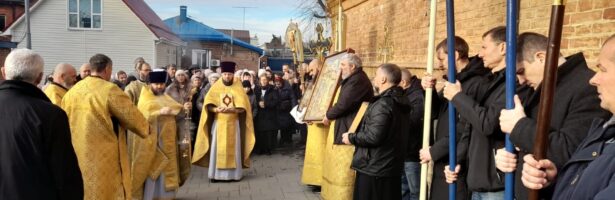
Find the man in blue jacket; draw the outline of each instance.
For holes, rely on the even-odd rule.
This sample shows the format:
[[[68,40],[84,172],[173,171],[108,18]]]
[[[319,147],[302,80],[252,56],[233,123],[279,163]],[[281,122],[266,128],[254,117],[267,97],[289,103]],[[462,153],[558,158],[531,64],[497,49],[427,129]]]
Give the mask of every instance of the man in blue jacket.
[[[591,127],[588,132],[588,136],[584,139],[565,165],[561,166],[556,166],[553,161],[548,159],[536,161],[531,154],[525,156],[521,180],[525,187],[532,189],[543,189],[555,183],[555,191],[552,199],[612,199],[615,195],[615,144],[615,115],[610,120],[606,121],[601,119],[594,120]],[[598,71],[590,81],[590,83],[597,88],[600,100],[600,106],[613,114],[615,111],[615,35],[612,35],[604,44],[598,58]]]

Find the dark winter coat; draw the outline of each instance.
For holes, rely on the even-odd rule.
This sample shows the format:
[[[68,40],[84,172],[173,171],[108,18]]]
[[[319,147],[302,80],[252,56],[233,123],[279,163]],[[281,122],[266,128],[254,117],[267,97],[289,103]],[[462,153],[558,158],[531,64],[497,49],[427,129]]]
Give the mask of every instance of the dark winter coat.
[[[362,102],[369,102],[373,96],[373,90],[371,82],[362,68],[358,68],[348,77],[341,81],[340,93],[337,102],[327,111],[326,116],[329,120],[335,120],[334,135],[334,144],[342,144],[342,134],[347,132],[359,109]]]
[[[615,127],[612,122],[607,127],[603,127],[605,123],[605,119],[596,119],[593,123],[586,138],[580,144],[578,148],[563,167],[559,167],[557,181],[555,187],[555,192],[552,199],[565,200],[590,199],[601,200],[607,200],[615,198]]]
[[[501,110],[505,108],[505,68],[500,71],[486,75],[487,80],[479,90],[480,94],[478,98],[474,98],[462,92],[454,96],[451,101],[457,110],[460,116],[460,121],[465,121],[471,125],[469,137],[470,137],[467,156],[468,162],[468,173],[467,177],[468,189],[473,192],[494,192],[504,190],[504,179],[503,174],[498,171],[495,166],[494,156],[496,150],[504,146],[504,136],[499,125],[499,118]]]
[[[71,140],[71,134],[66,113],[59,107],[53,105],[43,92],[31,84],[20,81],[7,80],[0,83],[0,124],[0,166],[0,199],[83,199],[83,181]]]
[[[273,85],[269,85],[264,88],[266,88],[265,93],[263,97],[261,92],[258,93],[262,95],[257,95],[257,102],[264,101],[265,108],[261,108],[259,107],[257,115],[254,119],[254,122],[256,131],[271,131],[279,129],[278,120],[277,113],[278,115],[279,94],[275,90]],[[262,87],[258,86],[254,90],[262,91]]]
[[[419,153],[422,143],[423,124],[424,108],[424,91],[420,85],[420,80],[414,76],[409,87],[404,90],[404,94],[411,108],[409,115],[409,129],[405,133],[407,134],[407,138],[405,152],[406,155],[404,161],[407,162],[420,162]],[[418,82],[419,84],[415,84]]]
[[[449,199],[448,194],[448,185],[442,172],[449,163],[449,125],[448,102],[441,94],[434,95],[432,109],[438,111],[437,115],[438,121],[435,134],[435,141],[431,147],[430,152],[434,165],[434,177],[432,183],[432,187],[430,199]],[[457,147],[457,163],[461,165],[461,170],[457,184],[457,199],[468,199],[469,195],[466,182],[467,168],[467,153],[470,136],[471,125],[457,117],[456,135]],[[490,72],[484,66],[482,60],[477,55],[470,58],[467,66],[456,75],[461,84],[463,93],[475,99],[480,95],[481,86],[486,80],[484,76]]]
[[[276,88],[275,90],[278,94],[279,99],[278,100],[278,115],[277,113],[278,118],[279,128],[284,129],[294,126],[295,124],[294,118],[290,114],[291,109],[297,104],[297,99],[293,90],[290,85],[285,85],[288,83],[283,82],[284,86],[283,84],[281,88]]]
[[[601,118],[605,119],[610,116],[608,112],[604,110],[600,107],[600,101],[595,87],[589,84],[589,80],[594,76],[595,72],[589,69],[582,53],[578,53],[567,58],[567,61],[558,68],[558,72],[557,80],[552,107],[552,113],[548,140],[549,146],[546,156],[558,166],[562,166],[565,164],[581,142],[586,136],[592,121],[596,118]],[[535,93],[524,103],[525,112],[527,116],[519,121],[512,130],[511,139],[512,143],[521,150],[518,157],[521,158],[528,153],[532,153],[536,130],[539,106],[541,86],[539,86]],[[520,179],[521,174],[516,172],[515,193],[517,199],[528,199],[528,194]],[[523,166],[523,159],[518,159],[517,167]]]
[[[361,124],[360,130],[355,134],[349,134],[349,141],[356,147],[351,166],[356,171],[370,176],[383,177],[399,177],[403,170],[403,166],[406,142],[406,135],[398,130],[408,130],[409,126],[408,120],[411,108],[402,88],[395,86],[386,90],[380,95],[375,97],[368,107]]]

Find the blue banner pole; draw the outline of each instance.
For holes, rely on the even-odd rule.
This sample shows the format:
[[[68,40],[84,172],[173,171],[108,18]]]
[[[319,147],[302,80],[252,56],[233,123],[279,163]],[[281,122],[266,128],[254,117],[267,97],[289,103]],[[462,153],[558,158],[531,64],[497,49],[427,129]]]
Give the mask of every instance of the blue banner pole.
[[[455,41],[455,32],[454,9],[454,0],[447,0],[446,3],[447,28],[448,68],[448,79],[449,83],[455,84],[456,80],[456,76]],[[456,110],[453,104],[449,100],[448,106],[449,116],[449,169],[454,172],[456,165]],[[449,185],[449,200],[456,200],[456,183],[454,182]]]
[[[506,19],[507,23],[506,38],[506,109],[514,109],[514,97],[516,90],[516,58],[517,36],[517,30],[518,26],[517,22],[518,16],[518,0],[507,0],[507,6]],[[505,200],[514,200],[514,173],[505,173]],[[514,154],[514,146],[510,140],[509,134],[506,134],[505,141],[505,150]]]

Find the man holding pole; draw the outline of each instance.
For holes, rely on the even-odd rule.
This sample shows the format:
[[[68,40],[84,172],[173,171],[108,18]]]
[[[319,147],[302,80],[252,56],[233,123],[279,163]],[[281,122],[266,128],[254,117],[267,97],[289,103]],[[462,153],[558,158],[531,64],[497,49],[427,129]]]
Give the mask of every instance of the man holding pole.
[[[537,161],[532,154],[525,155],[521,180],[526,187],[532,189],[542,189],[555,184],[555,191],[553,194],[553,199],[565,200],[570,199],[612,199],[615,194],[614,171],[615,161],[615,121],[613,115],[608,121],[599,118],[593,121],[592,125],[588,132],[588,136],[581,142],[579,146],[571,156],[569,161],[563,165],[558,165],[551,160],[551,158]],[[615,114],[615,35],[611,35],[604,43],[598,58],[598,72],[590,79],[589,83],[596,87],[600,100],[600,106],[609,111],[611,115]],[[554,146],[557,144],[550,144]]]
[[[590,128],[591,122],[594,118],[608,118],[608,113],[599,107],[599,101],[596,89],[589,84],[589,80],[595,73],[588,68],[582,53],[578,53],[566,58],[559,56],[558,78],[554,96],[558,99],[552,103],[552,115],[548,140],[554,145],[548,147],[547,155],[556,165],[561,166],[569,160],[571,155],[586,135],[586,130]],[[517,96],[515,100],[515,110],[502,110],[500,116],[500,125],[502,132],[510,134],[511,140],[518,149],[520,157],[532,152],[535,139],[539,105],[539,100],[541,93],[548,41],[548,37],[535,33],[527,32],[519,35],[517,44],[517,71],[521,81],[533,88],[535,92],[522,104]],[[517,166],[523,165],[522,161],[517,162],[516,155],[508,152],[503,149],[499,149],[495,157],[496,165],[501,172],[514,172]],[[523,188],[520,179],[522,173],[516,173],[515,195],[516,199],[528,199],[527,189]]]
[[[483,60],[485,66],[491,70],[491,74],[487,75],[487,81],[483,83],[483,87],[478,91],[483,91],[485,95],[479,95],[475,98],[463,93],[460,82],[446,84],[443,90],[443,95],[447,100],[451,101],[458,110],[461,119],[466,121],[473,127],[470,131],[470,140],[468,150],[468,171],[467,180],[468,188],[472,193],[472,199],[504,199],[504,176],[496,168],[494,164],[494,156],[496,149],[504,147],[504,136],[499,127],[499,112],[505,107],[505,81],[506,27],[500,26],[487,31],[483,36],[482,48],[479,55]],[[446,166],[444,171],[448,184],[456,180],[461,167],[457,165],[454,173]]]
[[[420,151],[420,157],[422,162],[434,161],[434,172],[441,172],[448,163],[449,139],[448,106],[446,105],[448,102],[439,91],[438,95],[434,95],[432,109],[434,113],[437,112],[435,116],[438,120],[435,133],[436,140],[433,145]],[[457,76],[461,84],[463,93],[473,98],[477,97],[482,84],[486,81],[484,76],[490,71],[483,66],[483,62],[478,56],[468,57],[469,47],[465,40],[460,37],[455,37],[455,52]],[[458,160],[461,164],[461,168],[457,189],[457,200],[469,199],[466,182],[467,166],[463,166],[467,161],[467,150],[471,125],[464,121],[459,121],[457,128],[457,156]],[[430,199],[448,199],[447,184],[443,173],[434,173],[430,195]],[[436,46],[438,65],[448,70],[447,41],[445,38]],[[424,76],[422,82],[423,88],[434,87],[436,79],[431,76]]]

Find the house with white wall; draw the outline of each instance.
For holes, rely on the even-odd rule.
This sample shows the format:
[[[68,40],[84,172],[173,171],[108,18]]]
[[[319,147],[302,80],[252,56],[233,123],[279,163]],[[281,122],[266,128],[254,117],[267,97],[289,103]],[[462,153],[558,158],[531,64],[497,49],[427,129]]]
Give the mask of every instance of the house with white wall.
[[[45,72],[49,73],[57,63],[63,62],[73,64],[76,68],[87,62],[91,56],[97,53],[105,54],[113,60],[114,66],[114,72],[121,70],[128,72],[133,72],[134,60],[138,57],[142,57],[153,66],[161,67],[171,64],[180,64],[182,48],[185,44],[182,40],[169,30],[156,13],[142,0],[40,0],[31,7],[30,17],[32,49],[36,51],[42,55],[46,63]],[[5,31],[2,35],[11,35],[12,41],[18,43],[18,48],[26,48],[25,36],[26,30],[25,17],[22,16]]]

